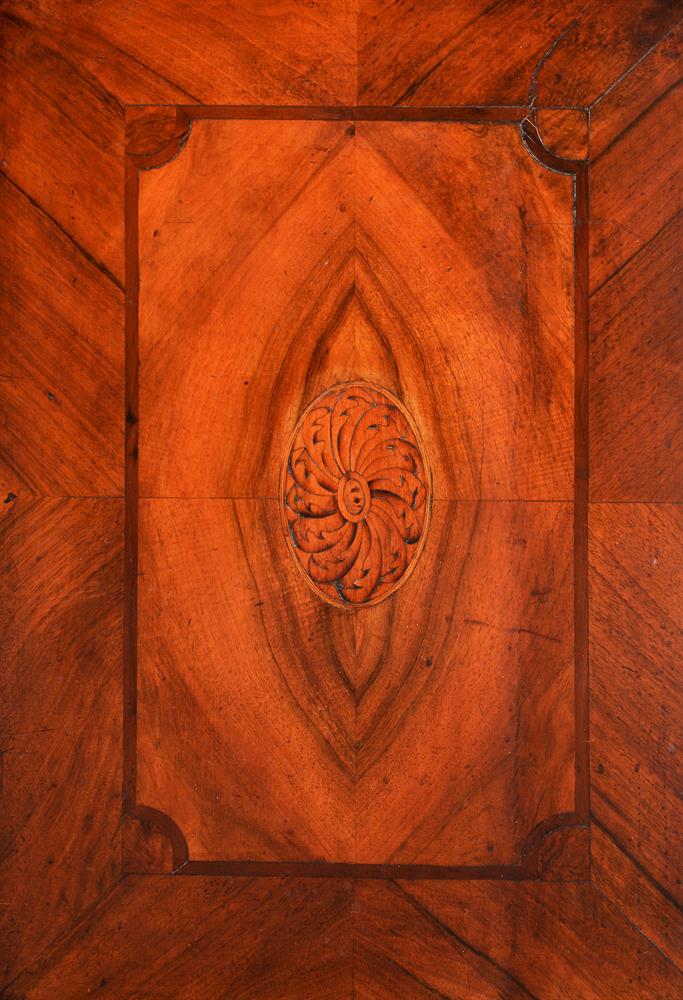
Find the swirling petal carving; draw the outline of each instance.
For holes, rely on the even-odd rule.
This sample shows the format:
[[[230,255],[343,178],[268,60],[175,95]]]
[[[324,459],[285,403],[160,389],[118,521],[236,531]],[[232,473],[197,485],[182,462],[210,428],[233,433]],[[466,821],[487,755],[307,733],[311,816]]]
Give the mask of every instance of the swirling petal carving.
[[[321,597],[338,606],[372,605],[388,596],[406,579],[422,549],[429,519],[431,496],[429,469],[416,427],[404,406],[385,390],[366,382],[356,382],[332,387],[313,402],[303,414],[294,430],[282,476],[281,501],[289,546],[308,581]]]

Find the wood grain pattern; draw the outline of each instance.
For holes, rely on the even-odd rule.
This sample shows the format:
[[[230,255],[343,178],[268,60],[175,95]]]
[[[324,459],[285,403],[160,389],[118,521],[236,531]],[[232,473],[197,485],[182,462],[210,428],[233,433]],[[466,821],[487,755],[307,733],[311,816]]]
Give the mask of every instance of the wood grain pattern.
[[[31,24],[35,33],[48,31],[67,59],[82,67],[82,75],[126,104],[171,103],[304,105],[354,103],[356,66],[354,3],[350,0],[308,0],[304,5],[288,0],[274,4],[246,4],[206,0],[199,9],[187,2],[171,4],[158,0],[141,7],[130,0],[123,3],[106,0],[95,8],[80,5],[76,10],[70,0],[53,0],[42,6],[17,2],[16,15]]]
[[[372,605],[389,596],[409,576],[424,545],[431,508],[431,475],[417,429],[401,401],[371,383],[357,382],[331,389],[311,403],[297,423],[282,471],[280,501],[285,532],[292,554],[316,593],[333,604],[340,606]]]
[[[0,492],[32,495],[119,496],[123,493],[120,412],[123,389],[122,307],[123,303],[123,223],[119,194],[123,171],[123,136],[121,108],[75,69],[51,41],[30,31],[22,19],[6,18],[3,25],[3,118],[1,207],[3,275],[0,392],[3,416],[0,426]],[[84,182],[83,163],[92,166],[92,183]]]
[[[571,497],[574,491],[574,335],[572,177],[547,171],[528,155],[515,130],[469,124],[197,121],[181,154],[160,170],[142,172],[139,193],[140,489],[141,493],[137,734],[138,802],[169,815],[187,839],[190,862],[275,861],[490,867],[540,864],[526,845],[536,827],[575,810],[575,738]],[[434,536],[416,567],[408,596],[356,624],[317,607],[295,573],[283,539],[274,545],[278,514],[277,481],[291,429],[313,390],[358,377],[371,378],[410,398],[434,471]],[[467,173],[468,156],[483,169],[479,219],[457,209],[452,191]],[[472,720],[468,706],[503,696],[488,718],[498,735]],[[521,205],[493,194],[498,171],[514,180]],[[495,573],[484,539],[494,539],[501,604],[485,601]],[[506,498],[507,504],[442,505],[453,496]],[[204,746],[202,773],[190,776],[187,746]],[[441,420],[441,399],[460,403],[448,421]],[[510,685],[532,710],[514,712]],[[542,746],[547,761],[542,784],[534,777]],[[423,802],[429,817],[414,827],[416,803]],[[227,776],[229,760],[240,760],[239,781]],[[254,784],[270,791],[254,801],[246,792]],[[218,197],[205,198],[208,170]],[[481,229],[487,204],[497,216]],[[497,815],[495,837],[485,818]],[[495,255],[495,273],[482,266]]]
[[[597,5],[570,0],[562,5],[546,0],[531,5],[483,0],[427,0],[402,10],[399,20],[390,0],[361,0],[359,7],[358,104],[489,105],[534,103],[540,106],[587,108],[674,27],[680,18],[680,4],[662,0],[647,4],[636,0],[613,0]]]
[[[107,998],[144,997],[153,1000],[168,998],[258,998],[272,1000],[341,1000],[353,994],[351,923],[352,890],[349,880],[224,879],[128,878],[103,900],[99,908],[32,969],[27,971],[5,995],[12,1000],[42,1000],[55,995],[71,1000],[94,993]]]
[[[236,5],[8,0],[3,6],[3,269],[0,457],[4,548],[1,911],[1,992],[9,998],[326,997],[566,997],[570,1000],[674,1000],[682,991],[676,855],[680,825],[669,746],[676,700],[681,480],[676,459],[680,306],[676,291],[680,3],[660,0],[399,4],[376,0]],[[335,753],[358,731],[368,738],[347,760],[371,762],[385,741],[398,776],[379,788],[380,762],[369,763],[365,788],[371,823],[358,829],[357,851],[393,850],[402,820],[414,829],[403,856],[429,857],[431,805],[446,815],[437,785],[470,750],[463,742],[443,751],[425,708],[451,656],[473,657],[463,703],[446,683],[446,714],[465,710],[486,729],[489,704],[475,683],[492,662],[500,697],[519,708],[523,736],[542,732],[549,712],[558,711],[560,746],[534,770],[521,752],[512,771],[494,763],[517,795],[526,766],[522,822],[570,802],[570,702],[542,685],[563,675],[559,645],[525,633],[508,634],[510,607],[497,585],[512,578],[516,628],[554,628],[569,651],[568,576],[546,604],[526,589],[546,544],[566,554],[571,539],[546,540],[551,510],[557,538],[576,493],[577,566],[581,567],[585,455],[572,447],[572,420],[585,444],[580,361],[573,414],[571,333],[585,306],[581,272],[573,295],[570,175],[552,181],[519,144],[516,125],[534,120],[554,158],[584,154],[579,124],[591,119],[591,401],[593,756],[592,883],[586,881],[587,798],[579,815],[562,813],[521,843],[522,867],[469,869],[498,879],[427,880],[391,882],[395,869],[327,867],[327,878],[310,878],[316,861],[242,877],[166,876],[183,856],[184,837],[165,819],[141,808],[121,822],[121,622],[125,612],[127,654],[136,643],[130,604],[122,598],[124,308],[136,308],[137,268],[124,272],[124,148],[140,167],[164,163],[190,138],[177,163],[142,175],[159,183],[146,252],[153,264],[154,211],[178,237],[159,264],[158,326],[181,319],[152,360],[159,407],[178,405],[197,433],[203,413],[224,428],[235,475],[228,481],[204,442],[195,454],[177,427],[144,470],[149,496],[181,496],[210,528],[195,547],[203,555],[239,521],[213,521],[211,505],[265,496],[245,523],[268,526],[286,437],[308,400],[340,379],[372,378],[401,398],[427,432],[441,424],[435,391],[461,416],[442,444],[432,432],[441,510],[436,557],[424,563],[454,606],[450,624],[425,606],[388,621],[394,599],[349,615],[317,604],[301,580],[294,581],[280,622],[268,617],[251,577],[241,592],[213,551],[201,566],[171,529],[186,532],[183,505],[161,518],[150,499],[146,517],[177,562],[177,590],[188,562],[201,600],[208,566],[234,608],[297,657],[288,667],[311,734],[334,725]],[[223,273],[210,281],[215,247],[239,265],[227,292],[247,306],[215,314],[244,355],[207,350],[206,330],[179,351],[179,369],[203,355],[219,377],[193,408],[163,366],[163,351],[197,332],[183,327],[188,271],[174,266],[184,242],[201,250],[190,266],[206,278],[209,316]],[[252,434],[271,414],[239,396],[261,353],[294,325],[300,358],[265,380],[284,439],[268,444],[253,477],[232,428],[240,421]],[[416,762],[397,737],[414,700],[413,734],[437,751],[440,770],[410,791]],[[387,655],[406,664],[420,628],[435,653],[399,683],[380,666]],[[127,414],[127,514],[136,508],[137,405]],[[436,839],[447,853],[490,826],[474,809],[461,833],[448,821]],[[483,776],[493,755],[483,748],[474,761],[484,808],[505,799]],[[201,207],[192,178],[217,196],[189,238],[185,208]],[[204,117],[263,119],[233,126],[234,142],[220,145]],[[266,828],[263,790],[250,784],[247,797],[257,840]],[[520,847],[515,825],[490,840],[501,860]],[[277,850],[312,840],[300,822],[277,835]],[[587,169],[580,167],[577,242],[585,238]],[[192,812],[184,778],[168,795],[169,810]],[[256,257],[270,255],[250,289],[239,252]],[[198,758],[185,754],[201,788],[217,762]],[[170,703],[162,721],[180,747],[178,705]],[[258,567],[257,588],[278,595],[284,583]],[[184,163],[168,219],[163,184]],[[302,609],[312,630],[310,653],[291,617]],[[220,159],[240,176],[235,190],[217,183]],[[127,861],[154,876],[121,878],[120,838]],[[180,632],[186,607],[171,605],[170,644]],[[490,627],[459,619],[460,596]],[[198,646],[218,627],[203,606]],[[333,649],[347,678],[320,669]],[[128,591],[134,593],[134,549],[127,534]],[[298,201],[288,205],[280,177],[292,177]],[[454,566],[463,569],[456,594],[448,581]],[[502,570],[487,545],[492,539],[503,553]],[[128,358],[128,384],[135,386],[136,357]],[[259,644],[254,673],[271,654]],[[177,467],[163,452],[181,444]],[[405,651],[397,622],[414,636]],[[128,263],[138,237],[128,226]],[[443,344],[457,360],[446,372]],[[281,775],[264,792],[282,794]],[[515,266],[526,245],[526,274]]]
[[[68,238],[84,256],[121,290],[123,279],[123,221],[121,210],[124,141],[122,107],[115,97],[71,60],[54,36],[33,30],[23,18],[27,4],[3,17],[4,100],[3,173],[43,210],[43,215]],[[84,162],[90,166],[84,184]]]
[[[644,115],[653,104],[669,93],[680,82],[681,39],[683,35],[683,23],[680,19],[668,33],[596,100],[591,107],[590,138],[591,156],[595,159],[628,128]],[[652,193],[656,199],[659,192],[653,188]]]
[[[589,123],[587,111],[573,108],[540,108],[535,113],[535,122],[545,147],[553,152],[559,159],[584,160],[589,156]]]
[[[21,497],[0,507],[2,560],[0,616],[4,655],[0,696],[1,716],[2,817],[0,847],[0,936],[3,940],[1,967],[3,984],[32,963],[38,954],[82,916],[117,879],[120,871],[119,845],[121,732],[116,716],[121,711],[120,678],[122,500],[36,500]]]
[[[594,505],[591,516],[592,624],[592,668],[593,812],[602,837],[602,874],[613,898],[621,898],[620,884],[624,870],[610,864],[610,848],[618,848],[639,878],[633,891],[643,894],[656,889],[665,915],[649,914],[646,908],[636,907],[637,921],[654,926],[657,936],[667,936],[666,925],[678,919],[676,909],[680,902],[680,885],[675,859],[681,848],[680,762],[676,747],[676,720],[681,714],[681,693],[677,672],[682,650],[680,610],[681,574],[680,545],[683,532],[683,510],[675,505]],[[625,904],[633,911],[632,899]]]
[[[149,501],[141,502],[138,737],[138,801],[168,813],[187,836],[190,859],[311,860],[469,865],[514,864],[531,829],[547,817],[574,809],[574,767],[571,551],[571,508],[565,504],[436,503],[426,547],[409,583],[385,603],[350,614],[320,602],[296,571],[281,534],[277,501]],[[484,700],[488,707],[484,718],[476,708]]]
[[[356,905],[359,913],[356,980],[357,996],[383,1000],[395,997],[433,997],[531,1000],[594,997],[644,1000],[651,997],[675,1000],[683,982],[675,967],[618,914],[618,910],[588,885],[543,886],[535,884],[513,885],[486,883],[403,882],[396,884],[362,883],[356,889]]]
[[[361,377],[411,400],[411,412],[425,438],[437,497],[572,500],[574,471],[574,339],[572,177],[547,171],[528,156],[514,128],[456,124],[392,123],[196,121],[183,153],[162,169],[143,172],[140,179],[140,496],[275,497],[290,430],[311,398],[337,382]],[[442,399],[458,401],[450,420],[440,420]],[[473,168],[480,172],[475,194],[466,182]],[[206,197],[206,171],[212,169],[212,197]],[[499,191],[501,175],[509,179],[505,197]]]
[[[121,410],[123,394],[123,343],[113,335],[119,326],[123,292],[98,269],[54,222],[8,179],[3,177],[0,192],[0,224],[4,227],[5,262],[2,303],[2,375],[0,379],[3,419],[0,429],[0,493],[28,494],[122,495],[123,481],[120,457],[122,443]],[[41,259],[41,269],[35,269],[34,253]],[[98,324],[92,324],[92,311],[98,315]]]
[[[674,89],[641,110],[639,116],[625,124],[621,119],[615,122],[620,131],[602,146],[593,163],[591,190],[592,239],[591,252],[591,497],[596,500],[641,500],[680,501],[683,497],[683,437],[682,342],[683,298],[672,267],[680,256],[681,164],[680,116],[681,91]]]
[[[127,878],[76,931],[7,993],[9,999],[46,1000],[57,993],[69,1000],[95,993],[106,998],[145,996],[157,1000],[168,997],[245,998],[252,1000],[348,1000],[387,1000],[444,997],[454,1000],[520,1000],[598,997],[607,1000],[677,1000],[682,977],[655,946],[634,929],[608,900],[589,885],[525,885],[484,882],[466,883],[365,882],[353,886],[350,880],[196,878],[189,879]]]

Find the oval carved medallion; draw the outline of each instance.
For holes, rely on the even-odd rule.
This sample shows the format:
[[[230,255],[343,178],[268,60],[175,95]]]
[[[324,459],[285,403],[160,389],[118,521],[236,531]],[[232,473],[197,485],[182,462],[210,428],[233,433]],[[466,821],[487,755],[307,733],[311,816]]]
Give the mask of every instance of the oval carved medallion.
[[[405,407],[387,391],[364,381],[334,386],[316,399],[303,413],[293,433],[281,479],[281,502],[289,547],[312,588],[324,599],[338,606],[372,605],[388,596],[406,579],[423,547],[431,505],[430,475],[419,434]]]

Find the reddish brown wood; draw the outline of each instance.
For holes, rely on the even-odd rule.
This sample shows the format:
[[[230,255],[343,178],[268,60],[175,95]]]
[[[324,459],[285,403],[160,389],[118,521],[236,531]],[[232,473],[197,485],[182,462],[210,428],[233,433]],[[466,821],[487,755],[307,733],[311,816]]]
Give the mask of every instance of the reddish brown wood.
[[[0,426],[0,492],[26,496],[66,492],[78,496],[123,494],[123,482],[120,458],[122,435],[120,416],[123,387],[123,343],[116,336],[124,294],[116,282],[107,277],[89,253],[75,243],[62,227],[8,177],[3,177],[0,189],[0,224],[5,235],[2,310],[2,373],[3,420]],[[35,268],[36,256],[42,267]]]
[[[545,146],[561,159],[574,160],[585,160],[589,154],[589,125],[588,112],[582,109],[566,108],[539,108],[535,114],[535,122]]]
[[[620,915],[619,910],[589,885],[423,882],[352,882],[340,879],[147,878],[126,878],[70,937],[17,981],[10,995],[40,1000],[56,993],[76,997],[95,992],[106,998],[154,993],[159,996],[226,996],[226,983],[232,995],[273,1000],[340,998],[474,998],[527,1000],[531,998],[600,997],[677,999],[681,979],[665,956]]]
[[[190,862],[298,862],[445,865],[456,874],[463,867],[538,866],[532,832],[557,816],[585,810],[584,769],[585,716],[573,707],[586,697],[581,653],[573,681],[570,567],[583,589],[585,546],[574,554],[551,539],[570,539],[569,504],[556,502],[573,493],[573,458],[583,464],[584,437],[573,428],[575,305],[572,292],[573,257],[571,176],[548,172],[527,154],[516,131],[452,125],[357,124],[303,122],[259,124],[220,121],[195,123],[188,147],[167,166],[140,175],[139,230],[140,289],[140,466],[142,509],[137,722],[137,755],[127,766],[138,771],[137,801],[165,812],[187,835]],[[435,470],[436,501],[458,493],[526,498],[512,506],[440,510],[437,536],[403,603],[406,621],[378,609],[376,624],[353,623],[350,636],[326,614],[316,627],[320,644],[292,657],[299,620],[310,621],[317,605],[296,583],[284,543],[264,549],[259,540],[277,532],[277,479],[301,405],[290,388],[306,372],[302,395],[361,374],[411,397]],[[469,677],[473,700],[492,697],[495,682],[481,686],[477,664],[496,647],[502,688],[521,671],[522,684],[546,688],[541,712],[506,742],[527,741],[523,765],[502,742],[481,776],[472,754],[449,735],[458,728],[469,745],[489,738],[466,723]],[[523,209],[492,199],[509,221],[508,250],[492,220],[487,251],[468,216],[449,216],[451,199],[434,200],[433,185],[457,184],[468,143],[491,169],[518,170]],[[194,743],[216,764],[208,801],[197,775],[190,813],[178,788],[180,773],[162,763],[177,739],[176,705],[189,701]],[[541,357],[557,370],[544,395],[531,387],[507,424],[503,415],[528,373],[525,342],[529,314],[537,325]],[[386,829],[386,811],[405,815],[418,781],[426,803],[442,789],[442,802],[427,824]],[[471,584],[470,550],[480,536],[499,535],[497,570],[504,564],[500,606],[481,605],[495,571],[477,548]],[[453,266],[465,245],[475,261],[497,253],[500,275],[474,299],[477,271]],[[553,717],[553,765],[541,799],[531,749],[543,736]],[[214,162],[221,214],[195,182],[208,159]],[[262,268],[281,232],[287,258],[275,285]],[[419,679],[410,660],[430,643],[448,648],[461,647],[456,660],[430,649],[419,657],[437,669]],[[514,546],[526,546],[546,538],[534,554],[520,592]],[[532,456],[526,427],[542,422],[553,444]],[[293,782],[300,805],[276,836],[271,823],[282,812]],[[225,785],[226,753],[258,770]],[[202,295],[168,301],[183,285],[171,275],[194,274]],[[505,365],[490,340],[496,320],[509,330]],[[461,405],[450,422],[439,419],[439,401],[456,393]],[[270,760],[290,758],[281,792],[275,792]],[[507,832],[491,839],[484,819],[494,808]],[[211,676],[213,688],[192,691],[195,663]],[[406,230],[394,230],[396,204],[382,196],[394,184]],[[250,803],[245,788],[262,783],[273,790],[262,802]],[[449,628],[419,618],[436,600]],[[234,354],[239,330],[249,323],[254,337],[243,342],[244,361]],[[413,768],[425,750],[434,774],[427,782]],[[263,215],[243,216],[240,206],[246,190]],[[228,576],[206,563],[234,552]],[[410,252],[404,235],[423,230],[420,253]],[[538,577],[550,552],[557,561],[545,586]],[[243,717],[222,716],[239,691]],[[231,169],[240,155],[241,196],[238,202]],[[540,271],[554,295],[538,305]],[[254,611],[237,599],[252,579]],[[293,303],[270,334],[271,311]],[[524,473],[524,465],[549,458],[558,464]],[[390,630],[402,638],[403,656],[388,645]],[[538,606],[538,624],[522,611],[529,600]],[[261,290],[264,279],[272,290],[264,316]],[[181,560],[189,590],[176,591]],[[173,336],[158,326],[171,309]],[[156,225],[157,204],[164,203],[166,227]],[[316,215],[334,190],[331,215]],[[520,775],[520,785],[507,792],[508,773]],[[454,623],[450,593],[462,597]],[[207,634],[204,607],[219,628]],[[193,339],[183,338],[179,321],[192,326]],[[463,523],[452,541],[451,516]],[[441,315],[441,330],[428,323],[431,314]],[[516,358],[517,382],[510,382],[510,363]],[[225,464],[224,446],[230,442],[234,456]],[[565,211],[569,233],[555,223]],[[377,652],[363,648],[374,632]],[[313,154],[302,159],[301,137]],[[253,463],[266,458],[263,477]],[[173,407],[165,401],[173,379]],[[254,350],[267,337],[268,353]],[[438,584],[429,582],[445,561]],[[173,204],[185,214],[175,224]],[[502,618],[505,603],[518,609]],[[279,567],[271,579],[260,570]]]
[[[657,939],[676,936],[673,927],[682,895],[675,857],[680,846],[682,812],[678,795],[682,776],[675,743],[676,720],[682,712],[678,667],[683,649],[680,627],[681,560],[680,549],[683,532],[683,510],[675,505],[594,504],[591,516],[592,628],[592,807],[598,831],[598,879],[612,899],[622,900],[629,915]],[[648,902],[641,908],[637,904],[638,895]]]
[[[568,504],[436,504],[425,550],[410,580],[389,603],[362,610],[357,618],[323,603],[298,575],[280,532],[278,501],[146,501],[141,506],[138,702],[138,801],[166,812],[186,834],[191,860],[307,860],[484,865],[514,864],[531,829],[550,815],[573,810],[574,748],[571,647],[571,514]],[[307,641],[298,642],[299,621],[307,621]],[[515,708],[515,690],[525,690],[524,705]],[[476,708],[484,697],[488,703],[485,722]],[[224,568],[224,551],[233,553],[228,574]],[[480,674],[481,662],[488,664],[485,683]],[[552,724],[552,747],[545,739]]]
[[[312,402],[301,417],[292,436],[281,475],[280,500],[284,531],[294,558],[316,593],[338,607],[370,606],[391,595],[406,580],[413,569],[426,540],[432,503],[430,472],[422,441],[409,413],[397,398],[369,382],[346,383],[325,393]]]
[[[681,144],[678,126],[681,109],[681,91],[666,89],[631,120],[615,119],[605,106],[606,128],[613,122],[620,130],[608,143],[603,139],[591,169],[591,427],[591,495],[594,500],[650,500],[679,502],[683,496],[683,428],[681,418],[683,407],[683,355],[680,338],[683,315],[683,299],[671,268],[680,256],[681,166]],[[599,104],[595,116],[599,123],[602,112]]]
[[[0,849],[0,903],[3,942],[1,964],[3,984],[31,965],[47,943],[79,921],[120,876],[120,852],[117,833],[120,820],[121,734],[116,718],[121,712],[120,680],[122,500],[33,499],[21,497],[0,505],[0,548],[3,554],[0,629],[3,639],[0,703],[2,814]]]
[[[611,142],[618,140],[622,133],[644,116],[650,106],[662,98],[680,82],[681,37],[683,33],[683,24],[680,20],[665,37],[661,40],[616,83],[602,94],[591,106],[590,138],[592,158],[597,158]]]
[[[675,285],[679,199],[680,6],[667,0],[573,3],[386,2],[146,4],[12,1],[3,7],[3,271],[0,453],[3,547],[2,834],[0,908],[3,996],[24,997],[509,997],[671,1000],[681,994],[679,884],[674,870],[681,826],[673,752],[680,579],[680,304]],[[380,605],[349,612],[327,605],[300,579],[281,532],[277,485],[288,437],[309,401],[338,381],[373,380],[398,397],[415,420],[434,471],[434,517],[413,575]],[[217,699],[195,699],[208,661],[223,680],[226,622],[241,658],[228,704],[239,725],[223,729]],[[591,702],[588,714],[586,536],[588,471],[591,483]],[[200,843],[272,861],[193,861]],[[251,827],[240,827],[222,795],[241,781]],[[352,778],[326,780],[321,731]],[[296,361],[269,353],[291,327],[300,331]],[[249,752],[241,769],[224,754],[226,734]],[[273,662],[283,662],[290,690],[278,701]],[[217,351],[209,333],[215,318],[233,333]],[[452,792],[470,761],[467,807]],[[146,300],[145,268],[156,269],[158,299]],[[138,789],[163,799],[163,813],[139,804]],[[212,267],[242,261],[226,286]],[[560,579],[543,600],[537,577]],[[590,318],[586,262],[590,195]],[[200,366],[220,378],[201,390]],[[297,799],[280,766],[292,762]],[[143,288],[138,346],[138,255]],[[516,750],[507,761],[501,747],[512,733]],[[141,517],[137,532],[139,429]],[[264,725],[246,732],[258,709]]]
[[[53,0],[38,8],[21,2],[15,4],[14,20],[32,25],[34,35],[46,33],[71,64],[82,67],[82,76],[126,104],[168,103],[309,105],[354,104],[356,79],[355,4],[346,0],[312,0],[303,6],[290,0],[272,6],[207,0],[199,7],[187,2],[151,2],[143,8],[131,0],[121,3],[106,2],[93,9],[84,5],[75,9],[70,0]]]
[[[597,5],[574,0],[561,4],[548,0],[535,3],[532,8],[516,3],[491,3],[486,0],[427,0],[402,10],[399,19],[390,0],[361,0],[359,8],[358,103],[436,105],[465,104],[524,104],[529,98],[539,106],[587,108],[673,29],[680,18],[680,4],[662,0],[647,5],[637,0],[613,0]]]
[[[127,877],[101,899],[100,906],[55,948],[41,956],[9,989],[7,997],[43,1000],[49,996],[82,997],[91,992],[118,1000],[121,996],[184,997],[258,997],[281,1000],[353,996],[352,890],[350,880],[183,878],[150,876],[142,878]]]
[[[623,922],[618,910],[588,884],[565,885],[411,882],[395,884],[362,883],[356,887],[357,936],[356,955],[356,990],[359,997],[466,997],[560,1000],[565,997],[676,998],[682,981],[673,964],[631,926]]]
[[[274,496],[290,430],[310,397],[343,380],[364,375],[400,395],[409,394],[430,455],[437,497],[571,500],[574,480],[573,345],[574,340],[572,177],[546,171],[528,156],[514,128],[425,124],[294,122],[266,123],[197,121],[185,151],[162,169],[143,172],[140,179],[141,304],[140,309],[141,404],[148,416],[141,424],[140,486],[142,496]],[[472,156],[483,164],[479,214],[452,211],[451,184],[465,196],[466,163]],[[274,272],[261,247],[273,245],[281,230],[289,235]],[[545,385],[536,385],[530,358],[539,356],[554,372]],[[208,199],[200,162],[215,162],[215,193]],[[456,397],[459,404],[450,421],[437,421],[439,401]],[[219,326],[235,336],[248,324],[251,334],[235,353],[233,339],[213,334]],[[181,275],[192,273],[202,296],[187,301]],[[505,171],[515,189],[503,200],[497,191],[497,171]],[[506,332],[507,353],[499,353],[492,333],[498,323]],[[160,226],[158,202],[177,206]],[[240,211],[245,197],[259,209],[247,217]],[[202,366],[188,364],[189,351],[201,350]],[[192,314],[193,337],[178,335]],[[494,256],[498,266],[491,276],[484,266]],[[527,341],[527,322],[534,323],[535,340]],[[248,411],[243,434],[234,432]],[[406,237],[421,232],[419,244]],[[457,351],[458,363],[444,361]]]

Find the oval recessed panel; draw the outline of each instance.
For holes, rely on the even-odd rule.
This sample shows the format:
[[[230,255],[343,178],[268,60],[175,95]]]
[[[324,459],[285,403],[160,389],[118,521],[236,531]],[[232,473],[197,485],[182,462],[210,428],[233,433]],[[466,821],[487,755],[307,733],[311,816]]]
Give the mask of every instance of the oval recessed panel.
[[[289,547],[310,585],[324,600],[339,606],[370,605],[384,599],[405,581],[421,551],[427,529],[431,500],[430,477],[423,446],[415,425],[403,404],[387,391],[369,383],[357,382],[334,386],[317,398],[302,414],[292,436],[281,479],[281,500]]]

